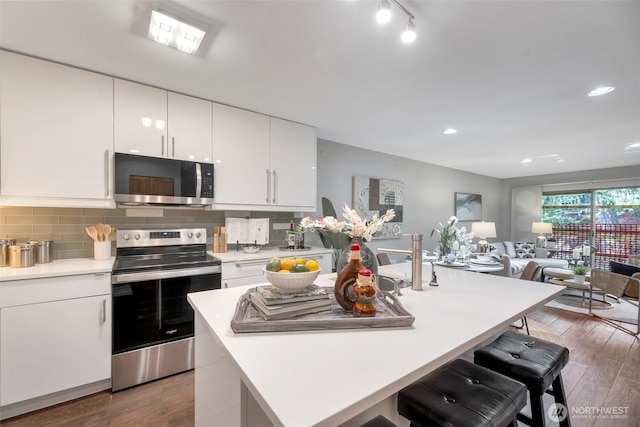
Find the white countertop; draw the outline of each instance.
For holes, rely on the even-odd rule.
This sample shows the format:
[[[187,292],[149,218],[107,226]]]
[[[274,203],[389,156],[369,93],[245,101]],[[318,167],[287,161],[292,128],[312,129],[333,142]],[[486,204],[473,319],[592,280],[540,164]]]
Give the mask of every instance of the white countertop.
[[[241,250],[236,252],[235,248],[232,249],[233,244],[227,246],[228,251],[224,253],[215,253],[211,251],[207,252],[211,255],[221,260],[223,263],[247,260],[262,259],[269,259],[277,256],[283,258],[285,257],[298,256],[306,257],[317,254],[328,254],[334,251],[330,248],[313,247],[308,250],[291,251],[287,250],[281,250],[277,247],[262,247],[259,252],[252,254],[246,254]]]
[[[402,288],[401,304],[416,317],[412,327],[400,328],[272,333],[235,333],[229,328],[238,298],[252,286],[247,286],[188,294],[188,300],[203,319],[215,341],[233,361],[243,382],[275,426],[335,426],[347,421],[367,408],[382,401],[444,363],[499,333],[511,323],[563,292],[564,287],[435,266],[440,287],[430,287],[431,267],[425,264],[423,274],[423,291]],[[380,267],[380,272],[410,277],[411,264],[403,263]],[[335,273],[321,275],[316,283],[320,285],[333,285]],[[209,396],[196,396],[196,405],[203,399],[210,406],[217,405],[215,400],[207,401]]]
[[[20,268],[0,267],[0,282],[6,281],[32,279],[86,274],[103,273],[111,272],[115,258],[113,257],[108,260],[103,261],[99,261],[89,258],[82,258],[58,260],[43,264],[36,264],[31,267]]]

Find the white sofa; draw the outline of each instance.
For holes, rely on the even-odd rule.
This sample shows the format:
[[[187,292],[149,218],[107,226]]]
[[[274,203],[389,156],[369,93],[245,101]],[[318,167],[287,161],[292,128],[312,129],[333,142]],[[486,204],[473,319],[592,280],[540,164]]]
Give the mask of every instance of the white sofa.
[[[503,242],[493,242],[489,243],[490,249],[492,253],[500,255],[502,264],[505,266],[502,271],[491,273],[493,274],[515,278],[519,278],[526,265],[530,261],[536,261],[543,269],[547,267],[568,268],[568,261],[559,259],[547,258],[549,252],[546,249],[536,248],[534,242],[517,242],[505,241]]]

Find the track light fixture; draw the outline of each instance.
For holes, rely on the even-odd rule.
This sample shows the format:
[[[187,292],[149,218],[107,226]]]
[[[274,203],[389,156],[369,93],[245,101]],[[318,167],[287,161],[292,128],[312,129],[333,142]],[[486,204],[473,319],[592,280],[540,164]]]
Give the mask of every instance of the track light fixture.
[[[391,13],[390,4],[389,0],[381,0],[378,6],[378,10],[376,16],[376,21],[381,24],[388,23],[391,18]]]
[[[391,20],[391,10],[390,3],[394,4],[408,16],[408,21],[402,34],[401,39],[404,43],[410,43],[414,41],[416,37],[415,25],[413,21],[414,17],[409,11],[396,0],[380,0],[376,15],[376,21],[381,24],[385,24]]]

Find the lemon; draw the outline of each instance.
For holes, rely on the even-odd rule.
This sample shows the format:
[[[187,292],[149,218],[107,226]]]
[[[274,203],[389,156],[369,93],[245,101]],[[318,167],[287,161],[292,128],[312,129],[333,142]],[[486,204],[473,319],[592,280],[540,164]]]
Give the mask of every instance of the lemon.
[[[292,273],[288,270],[280,269],[282,270],[276,271],[279,273]]]
[[[295,258],[295,263],[298,264],[304,264],[306,260],[304,258],[298,257],[299,258]]]
[[[281,261],[281,266],[280,268],[284,270],[290,270],[293,266],[296,263],[294,258],[286,258]]]
[[[306,261],[304,265],[308,268],[309,271],[315,271],[319,269],[320,268],[318,262],[314,259],[310,259]]]

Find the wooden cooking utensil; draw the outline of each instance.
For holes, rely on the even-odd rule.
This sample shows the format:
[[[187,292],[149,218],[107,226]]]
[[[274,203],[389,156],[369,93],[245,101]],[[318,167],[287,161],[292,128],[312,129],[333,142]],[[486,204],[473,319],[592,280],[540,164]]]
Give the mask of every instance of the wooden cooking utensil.
[[[85,228],[85,230],[90,237],[95,241],[98,241],[98,237],[96,227],[94,226],[89,226]]]
[[[95,227],[97,231],[98,242],[99,241],[105,241],[104,230],[104,224],[102,223],[98,223]]]
[[[112,227],[108,224],[104,224],[103,230],[104,234],[104,239],[105,241],[109,241],[110,239],[110,237],[113,231]]]

